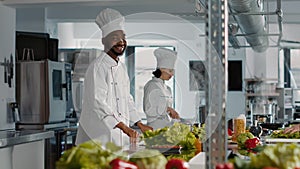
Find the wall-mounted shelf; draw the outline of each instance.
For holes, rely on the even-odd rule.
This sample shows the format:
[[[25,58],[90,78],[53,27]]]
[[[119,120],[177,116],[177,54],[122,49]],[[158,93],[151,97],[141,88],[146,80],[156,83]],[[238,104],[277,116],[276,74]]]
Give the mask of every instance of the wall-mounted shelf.
[[[250,97],[260,97],[258,96],[265,97],[275,97],[279,96],[279,93],[246,93],[245,96]]]

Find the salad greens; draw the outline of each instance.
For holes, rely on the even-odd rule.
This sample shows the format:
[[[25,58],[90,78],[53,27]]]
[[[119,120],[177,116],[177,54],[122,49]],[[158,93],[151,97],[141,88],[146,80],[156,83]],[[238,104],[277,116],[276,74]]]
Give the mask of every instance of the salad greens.
[[[181,147],[180,154],[174,154],[167,156],[167,159],[175,158],[179,158],[188,161],[192,158],[198,153],[199,153],[199,147],[197,147],[197,143],[199,143],[199,140],[203,142],[206,140],[205,125],[203,125],[200,127],[195,126],[189,127],[191,126],[181,123],[177,122],[172,125],[173,126],[167,127],[166,127],[151,131],[151,130],[144,132],[142,136],[141,134],[141,139],[144,140],[147,148],[153,148],[156,146],[166,146],[166,149],[169,145],[170,149],[173,146],[179,146]]]
[[[118,157],[118,158],[126,160],[127,158],[127,154],[121,151],[121,147],[117,146],[113,143],[107,143],[105,148],[103,147],[99,141],[92,140],[87,142],[86,142],[79,145],[70,149],[65,151],[62,155],[62,156],[56,163],[56,168],[59,169],[101,169],[108,168],[109,166],[109,162]]]
[[[166,157],[168,160],[175,158],[177,159],[181,159],[185,161],[189,161],[191,159],[197,154],[197,150],[196,149],[192,149],[190,150],[182,150],[180,154],[173,154]]]
[[[250,154],[250,161],[246,161],[241,159],[237,157],[234,158],[233,162],[235,165],[235,169],[262,169],[265,167],[273,167],[283,169],[293,169],[300,166],[300,149],[299,145],[295,144],[290,144],[278,143],[278,144],[266,146],[258,155]]]
[[[197,138],[203,142],[207,141],[206,140],[206,137],[205,124],[202,124],[201,127],[198,127],[194,125],[192,127],[192,132],[196,137]]]
[[[195,142],[198,136],[202,138],[198,138],[202,140],[205,136],[205,130],[203,126],[203,128],[196,131],[196,127],[192,127],[192,128],[188,125],[181,123],[177,122],[172,125],[172,126],[159,129],[153,131],[149,130],[143,133],[142,138],[145,142],[147,147],[155,146],[160,145],[166,145],[181,146],[183,150],[193,149],[197,148],[195,146]]]
[[[143,149],[132,154],[129,160],[130,161],[134,163],[141,169],[163,169],[167,163],[167,161],[166,157],[157,150],[149,149]]]

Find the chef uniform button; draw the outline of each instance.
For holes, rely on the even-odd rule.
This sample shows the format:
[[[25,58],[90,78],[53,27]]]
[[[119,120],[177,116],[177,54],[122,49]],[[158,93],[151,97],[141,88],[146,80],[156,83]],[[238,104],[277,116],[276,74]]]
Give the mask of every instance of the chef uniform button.
[[[111,82],[111,86],[112,85],[115,83]]]
[[[121,113],[117,113],[119,114],[120,117],[121,115]]]
[[[119,98],[116,98],[116,100],[119,100]]]
[[[114,84],[117,85],[117,83]]]

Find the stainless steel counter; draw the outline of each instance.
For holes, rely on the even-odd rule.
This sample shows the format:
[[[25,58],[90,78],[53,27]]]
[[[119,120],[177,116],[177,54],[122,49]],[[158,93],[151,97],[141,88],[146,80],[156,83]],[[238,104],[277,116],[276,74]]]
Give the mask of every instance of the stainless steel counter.
[[[53,137],[54,137],[54,131],[36,130],[6,130],[4,131],[0,131],[0,148],[2,148],[12,146],[19,144],[22,144],[36,141],[46,139]]]

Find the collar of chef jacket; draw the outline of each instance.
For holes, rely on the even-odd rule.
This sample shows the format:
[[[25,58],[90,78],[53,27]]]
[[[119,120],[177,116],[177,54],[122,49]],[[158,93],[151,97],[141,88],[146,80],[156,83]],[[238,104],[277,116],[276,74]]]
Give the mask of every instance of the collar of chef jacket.
[[[165,81],[160,78],[154,77],[152,77],[152,79],[161,83],[165,83]]]
[[[115,61],[117,60],[115,60],[110,56],[106,53],[104,51],[103,60],[103,61],[111,67],[118,66],[118,63]]]

